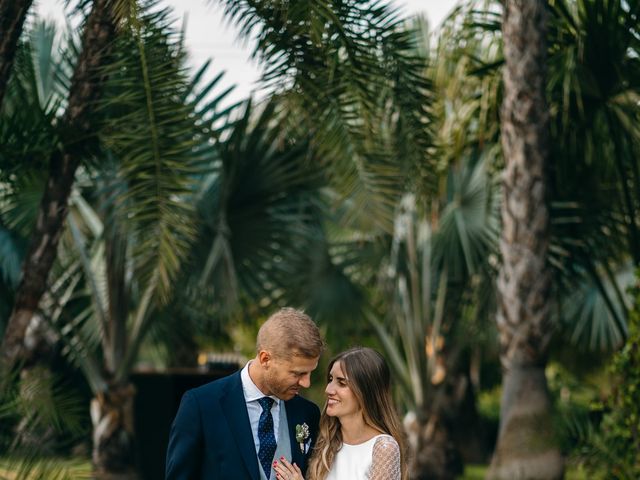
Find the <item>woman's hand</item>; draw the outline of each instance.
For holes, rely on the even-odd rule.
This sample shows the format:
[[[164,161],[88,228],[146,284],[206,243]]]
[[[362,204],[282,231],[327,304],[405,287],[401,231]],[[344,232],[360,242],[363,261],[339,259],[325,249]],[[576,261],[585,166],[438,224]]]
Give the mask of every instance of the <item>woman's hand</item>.
[[[280,461],[274,461],[273,467],[276,473],[277,480],[305,480],[300,469],[295,463],[291,464],[288,460],[283,457],[280,457]]]

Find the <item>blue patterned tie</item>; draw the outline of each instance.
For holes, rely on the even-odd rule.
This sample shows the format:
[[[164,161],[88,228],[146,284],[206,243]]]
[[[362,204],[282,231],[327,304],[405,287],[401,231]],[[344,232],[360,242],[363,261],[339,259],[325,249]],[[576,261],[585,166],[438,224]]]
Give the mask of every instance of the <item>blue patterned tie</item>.
[[[274,400],[269,397],[263,397],[258,400],[263,410],[259,418],[258,429],[259,448],[258,457],[264,471],[267,479],[270,479],[271,466],[276,448],[276,440],[274,434],[274,427],[271,409]]]

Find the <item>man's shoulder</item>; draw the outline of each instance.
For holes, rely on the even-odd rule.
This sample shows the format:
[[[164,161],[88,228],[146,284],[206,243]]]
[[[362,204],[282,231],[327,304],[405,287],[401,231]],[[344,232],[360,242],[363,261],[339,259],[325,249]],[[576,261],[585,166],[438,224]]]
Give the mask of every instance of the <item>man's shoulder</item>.
[[[218,395],[226,391],[230,388],[237,384],[240,380],[239,376],[240,372],[239,371],[229,375],[209,382],[200,386],[187,390],[186,394],[193,396],[197,398],[204,396]]]

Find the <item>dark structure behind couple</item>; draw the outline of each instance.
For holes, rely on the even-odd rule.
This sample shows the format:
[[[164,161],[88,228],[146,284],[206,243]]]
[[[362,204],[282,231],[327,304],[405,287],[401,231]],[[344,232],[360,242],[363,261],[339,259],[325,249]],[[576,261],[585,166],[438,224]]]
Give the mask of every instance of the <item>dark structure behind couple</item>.
[[[272,315],[260,328],[256,343],[256,355],[241,371],[185,393],[172,426],[167,454],[166,480],[220,479],[249,480],[400,480],[407,479],[403,437],[399,420],[393,404],[390,389],[390,372],[384,358],[374,350],[367,348],[354,348],[340,354],[330,362],[325,391],[327,398],[322,414],[317,406],[299,395],[301,389],[310,387],[311,373],[317,366],[325,345],[317,327],[306,313],[290,308],[284,308]]]

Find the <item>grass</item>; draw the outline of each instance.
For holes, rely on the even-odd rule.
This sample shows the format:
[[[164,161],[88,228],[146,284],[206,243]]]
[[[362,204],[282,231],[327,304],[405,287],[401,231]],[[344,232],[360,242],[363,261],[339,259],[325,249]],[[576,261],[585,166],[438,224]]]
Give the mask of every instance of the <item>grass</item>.
[[[464,473],[460,480],[484,480],[485,476],[488,466],[486,465],[465,465]]]
[[[464,474],[457,480],[484,480],[489,465],[466,465],[465,467]],[[564,480],[586,480],[590,478],[581,466],[568,465]]]
[[[21,468],[27,466],[31,468],[31,478],[54,478],[46,474],[61,476],[55,476],[56,479],[86,479],[91,478],[91,465],[88,460],[74,459],[62,459],[58,458],[41,460],[35,463],[31,460],[31,465],[26,465],[18,460],[14,459],[0,458],[0,480],[12,480],[16,479]],[[466,465],[464,473],[458,480],[484,480],[489,465]],[[590,478],[581,466],[568,465],[565,477],[565,480],[586,480]]]
[[[30,459],[18,458],[14,457],[10,458],[0,458],[0,479],[5,480],[13,480],[18,478],[39,479],[73,480],[78,479],[90,479],[92,472],[90,462],[83,459],[64,459],[58,458]]]

